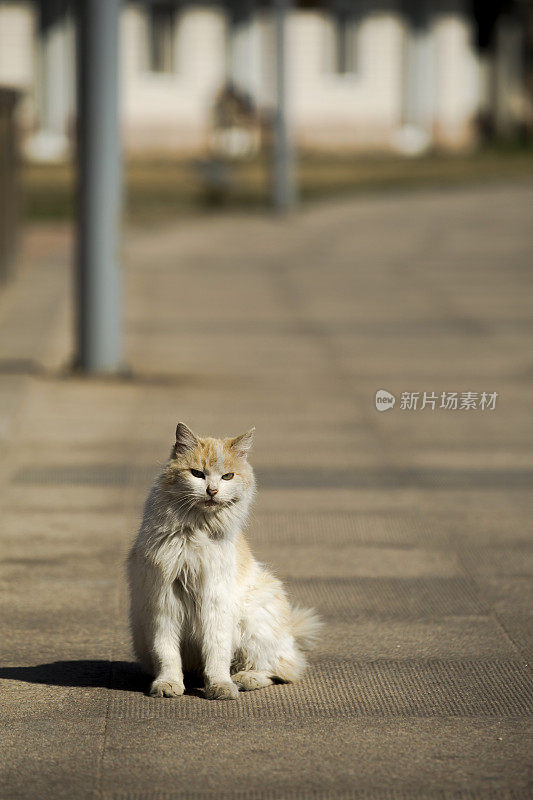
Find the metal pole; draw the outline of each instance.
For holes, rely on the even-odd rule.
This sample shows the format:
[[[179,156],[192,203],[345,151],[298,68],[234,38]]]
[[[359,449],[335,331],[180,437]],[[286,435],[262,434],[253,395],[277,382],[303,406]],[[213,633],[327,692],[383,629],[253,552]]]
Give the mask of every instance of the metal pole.
[[[118,36],[120,0],[78,0],[78,132],[79,184],[77,281],[77,364],[84,372],[116,372],[122,365],[121,342],[121,284],[118,253],[121,204],[121,165],[118,111]]]
[[[274,22],[276,90],[276,103],[274,115],[273,172],[273,200],[275,208],[282,212],[289,210],[294,205],[296,197],[294,178],[293,154],[287,127],[287,87],[286,64],[286,28],[288,13],[291,4],[290,0],[273,0]]]

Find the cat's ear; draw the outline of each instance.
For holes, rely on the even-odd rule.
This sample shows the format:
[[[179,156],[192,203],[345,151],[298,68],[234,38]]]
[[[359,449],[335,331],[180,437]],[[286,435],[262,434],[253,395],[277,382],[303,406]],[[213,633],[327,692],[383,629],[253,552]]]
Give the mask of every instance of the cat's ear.
[[[249,431],[234,438],[229,441],[229,447],[241,457],[246,458],[246,457],[252,446],[254,438],[255,427],[252,427]]]
[[[198,445],[199,441],[195,434],[185,424],[180,422],[177,426],[176,431],[176,439],[173,452],[176,455],[182,454]]]

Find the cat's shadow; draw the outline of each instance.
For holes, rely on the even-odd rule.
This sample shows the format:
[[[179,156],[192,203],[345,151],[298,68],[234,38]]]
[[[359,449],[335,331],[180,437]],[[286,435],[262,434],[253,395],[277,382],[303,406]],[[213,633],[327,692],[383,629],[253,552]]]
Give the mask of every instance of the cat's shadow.
[[[32,666],[0,667],[0,679],[13,680],[29,683],[67,687],[93,688],[97,687],[148,694],[151,680],[137,663],[124,661],[96,660],[71,660],[69,661],[58,661]],[[186,694],[201,697],[205,696],[197,677],[185,676]]]

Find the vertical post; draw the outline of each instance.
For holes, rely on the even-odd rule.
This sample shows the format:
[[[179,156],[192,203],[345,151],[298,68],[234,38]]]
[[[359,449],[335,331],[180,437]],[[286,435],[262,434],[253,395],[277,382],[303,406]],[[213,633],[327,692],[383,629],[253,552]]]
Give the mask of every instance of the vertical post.
[[[78,134],[79,188],[77,274],[77,359],[79,368],[87,372],[116,372],[122,365],[121,340],[121,284],[118,257],[121,199],[121,163],[119,139],[118,98],[118,41],[120,0],[78,0]]]
[[[9,277],[11,265],[17,244],[19,216],[19,193],[20,175],[19,152],[19,134],[16,116],[16,107],[21,95],[17,90],[0,87],[0,287]]]
[[[285,212],[295,205],[295,192],[293,154],[287,126],[287,96],[286,31],[288,12],[291,4],[290,0],[273,0],[274,22],[276,91],[274,118],[273,145],[273,200],[275,208],[281,212]]]
[[[496,24],[495,33],[494,86],[494,116],[496,132],[498,136],[509,139],[516,135],[527,121],[525,110],[527,106],[527,99],[525,91],[524,36],[524,29],[523,20],[516,19],[508,15],[502,15]]]

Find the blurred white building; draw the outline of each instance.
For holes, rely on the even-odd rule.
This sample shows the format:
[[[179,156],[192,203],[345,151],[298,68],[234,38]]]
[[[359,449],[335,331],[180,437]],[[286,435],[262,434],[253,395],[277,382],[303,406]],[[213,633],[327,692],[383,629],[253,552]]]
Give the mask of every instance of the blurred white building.
[[[294,4],[288,23],[288,78],[289,122],[297,143],[308,148],[381,150],[395,149],[416,154],[432,144],[449,149],[467,147],[477,140],[477,122],[494,102],[494,81],[499,85],[497,116],[502,127],[531,116],[524,85],[521,50],[523,31],[519,20],[510,15],[499,20],[495,53],[488,60],[477,45],[476,21],[469,0],[319,0]],[[208,139],[214,100],[221,87],[229,82],[248,94],[258,108],[269,110],[273,101],[273,32],[267,6],[248,0],[229,2],[167,2],[124,3],[121,30],[121,94],[124,140],[129,151],[190,153],[204,150]],[[20,88],[25,93],[22,118],[29,153],[42,158],[61,156],[73,136],[75,87],[74,28],[67,0],[46,0],[41,4],[30,2],[0,2],[0,83]]]

